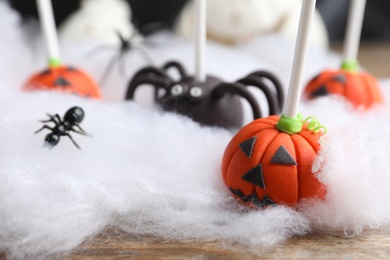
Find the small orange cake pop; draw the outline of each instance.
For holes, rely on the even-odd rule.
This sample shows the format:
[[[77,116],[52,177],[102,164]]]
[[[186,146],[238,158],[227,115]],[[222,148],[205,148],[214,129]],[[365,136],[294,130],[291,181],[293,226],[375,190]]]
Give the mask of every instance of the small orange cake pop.
[[[318,75],[308,83],[304,91],[304,97],[309,100],[323,96],[332,95],[342,96],[356,107],[369,108],[372,106],[383,102],[382,93],[378,82],[374,77],[367,73],[359,70],[359,64],[357,60],[357,56],[359,47],[361,30],[365,7],[366,0],[352,0],[350,6],[349,17],[347,26],[346,37],[344,44],[344,60],[341,66],[341,69],[335,70],[325,70]]]
[[[85,72],[79,69],[69,66],[52,66],[45,70],[34,75],[27,81],[23,87],[23,90],[27,91],[38,90],[57,90],[65,92],[93,98],[99,98],[101,97],[99,89],[97,83]]]
[[[307,47],[310,21],[315,10],[316,0],[303,0],[302,9],[291,77],[285,112],[282,116],[271,116],[267,118],[257,119],[244,127],[236,134],[226,148],[222,161],[222,175],[225,183],[232,193],[244,203],[261,208],[273,204],[279,204],[293,206],[304,199],[324,199],[326,192],[326,188],[317,178],[316,174],[311,168],[320,148],[320,138],[325,133],[326,129],[311,117],[304,121],[301,115],[297,112],[301,93],[303,72]]]
[[[368,108],[376,104],[379,104],[383,102],[382,92],[377,80],[373,76],[368,73],[358,70],[357,62],[354,63],[345,61],[339,70],[326,70],[322,72],[308,83],[304,91],[304,98],[309,100],[328,95],[339,95],[344,97],[356,107]]]
[[[51,2],[50,0],[36,0],[41,26],[47,47],[49,59],[49,68],[32,76],[23,86],[23,90],[27,91],[36,90],[57,90],[65,92],[93,98],[99,98],[101,97],[98,85],[87,73],[83,71],[70,66],[65,66],[61,63],[58,40],[55,25]]]

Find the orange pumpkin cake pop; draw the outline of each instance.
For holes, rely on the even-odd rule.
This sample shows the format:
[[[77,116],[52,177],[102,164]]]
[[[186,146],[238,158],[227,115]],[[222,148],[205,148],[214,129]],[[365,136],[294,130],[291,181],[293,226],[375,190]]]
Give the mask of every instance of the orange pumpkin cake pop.
[[[359,65],[357,58],[361,32],[366,0],[352,0],[350,6],[349,17],[347,26],[346,37],[344,44],[344,60],[339,70],[325,70],[318,75],[308,83],[304,91],[304,97],[308,100],[330,95],[337,95],[343,97],[356,107],[362,107],[366,109],[372,107],[373,105],[382,103],[383,99],[381,90],[377,80],[370,74],[359,70]]]
[[[47,46],[49,58],[49,68],[30,77],[24,85],[22,89],[26,91],[39,90],[56,90],[93,98],[99,98],[101,97],[99,88],[96,82],[85,72],[70,66],[66,66],[62,65],[60,55],[57,36],[54,19],[51,2],[50,0],[37,0],[40,22]]]
[[[222,175],[225,183],[234,196],[247,205],[261,208],[269,205],[278,204],[293,206],[305,199],[324,199],[326,192],[326,187],[320,181],[312,170],[312,166],[320,148],[320,138],[327,130],[310,116],[305,122],[297,111],[302,87],[302,81],[305,58],[307,50],[308,34],[311,18],[314,12],[316,0],[303,0],[302,9],[291,77],[285,112],[282,116],[274,116],[258,119],[245,126],[235,135],[226,148],[222,161]]]
[[[94,98],[99,98],[101,97],[99,89],[96,82],[85,72],[79,69],[69,66],[60,65],[62,66],[52,66],[41,72],[39,72],[31,77],[25,84],[22,89],[26,91],[41,90],[56,90],[79,95],[82,96]]]

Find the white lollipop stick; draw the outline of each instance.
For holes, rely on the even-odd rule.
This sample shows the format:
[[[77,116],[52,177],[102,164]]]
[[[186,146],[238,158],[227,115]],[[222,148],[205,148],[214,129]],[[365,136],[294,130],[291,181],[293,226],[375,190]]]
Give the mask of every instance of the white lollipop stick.
[[[348,61],[353,61],[357,60],[358,53],[362,26],[364,15],[365,8],[366,4],[366,0],[352,0],[350,4],[349,12],[349,16],[347,24],[346,33],[346,37],[345,42],[343,47],[343,51],[344,59]]]
[[[45,41],[47,45],[49,60],[49,65],[55,66],[60,64],[60,54],[58,41],[53,12],[51,0],[36,0],[37,5],[38,9],[41,27],[44,35]]]
[[[206,34],[206,4],[205,0],[195,0],[195,29],[196,49],[195,64],[196,68],[195,75],[195,80],[198,82],[205,82],[206,78],[205,61],[205,56]]]
[[[293,66],[291,75],[289,88],[284,115],[290,118],[296,117],[298,114],[298,110],[301,93],[302,89],[304,69],[306,60],[307,49],[309,32],[310,26],[315,9],[316,0],[302,0],[302,9],[300,17],[299,26],[295,49],[293,62]]]

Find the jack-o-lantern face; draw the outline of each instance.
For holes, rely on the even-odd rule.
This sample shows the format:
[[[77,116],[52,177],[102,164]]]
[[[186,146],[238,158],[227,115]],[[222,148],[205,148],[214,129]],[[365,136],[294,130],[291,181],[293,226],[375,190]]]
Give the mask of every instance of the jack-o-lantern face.
[[[83,96],[94,98],[99,98],[101,97],[99,89],[96,83],[88,74],[81,70],[72,67],[62,66],[50,68],[42,72],[36,74],[31,77],[26,83],[22,89],[26,91],[39,90],[56,90],[76,94]]]
[[[324,96],[336,94],[344,97],[356,107],[361,107],[368,108],[375,104],[382,103],[383,101],[381,90],[376,79],[368,73],[357,71],[351,71],[340,69],[342,70],[327,70],[321,73],[308,83],[304,91],[304,98],[308,99],[312,99]]]
[[[275,128],[280,116],[272,116],[270,117],[256,120],[242,128],[231,141],[228,145],[223,156],[222,167],[222,172],[225,183],[234,194],[247,204],[254,205],[261,207],[273,204],[282,204],[292,206],[303,199],[316,198],[322,199],[325,195],[325,188],[312,171],[312,165],[320,147],[319,139],[322,135],[322,132],[315,133],[307,128],[307,124],[303,125],[303,129],[297,134],[287,134]]]

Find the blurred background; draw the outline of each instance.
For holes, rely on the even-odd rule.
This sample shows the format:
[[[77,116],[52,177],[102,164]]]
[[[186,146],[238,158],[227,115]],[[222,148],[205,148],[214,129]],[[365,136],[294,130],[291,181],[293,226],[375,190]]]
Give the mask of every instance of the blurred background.
[[[180,12],[189,0],[126,0],[131,6],[133,13],[132,21],[136,27],[140,28],[143,34],[149,34],[154,32],[163,28],[172,28],[175,20]],[[368,0],[367,3],[362,34],[362,39],[388,39],[390,36],[390,1],[386,0]],[[342,41],[344,34],[348,8],[350,0],[317,0],[317,7],[326,25],[330,42],[335,42]],[[59,25],[73,12],[79,8],[80,0],[55,0],[53,6],[57,25]],[[35,1],[17,0],[9,0],[13,8],[21,13],[25,22],[37,18],[37,13]]]
[[[367,0],[366,8],[362,32],[362,39],[388,39],[390,36],[390,1],[386,0]],[[350,0],[317,0],[317,7],[327,27],[329,38],[332,42],[342,41],[344,36],[346,20],[347,17]]]
[[[359,59],[362,65],[368,67],[376,77],[390,77],[387,62],[390,58],[389,44],[390,32],[390,1],[386,0],[367,0],[366,8],[361,37],[362,38]],[[132,24],[144,35],[149,35],[163,29],[173,30],[178,18],[187,4],[191,0],[126,0],[131,7],[132,14],[130,19]],[[325,26],[329,42],[330,49],[341,53],[344,36],[350,0],[317,0],[317,8]],[[53,7],[57,26],[61,26],[70,15],[78,11],[80,4],[83,0],[54,0]],[[37,21],[37,11],[34,0],[0,0],[10,2],[10,5],[21,14],[23,24],[28,25],[35,24],[30,21]],[[276,16],[279,14],[268,14],[269,17]],[[102,1],[100,0],[86,0],[89,1]]]
[[[390,71],[389,67],[390,53],[389,43],[390,33],[390,1],[382,0],[367,0],[363,23],[359,53],[358,59],[363,67],[375,76],[379,78],[385,78],[390,77]],[[342,52],[342,44],[344,36],[350,0],[317,0],[317,7],[326,25],[331,49],[338,52]]]

